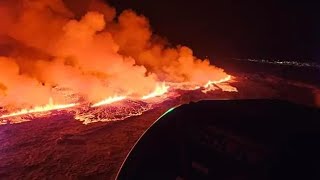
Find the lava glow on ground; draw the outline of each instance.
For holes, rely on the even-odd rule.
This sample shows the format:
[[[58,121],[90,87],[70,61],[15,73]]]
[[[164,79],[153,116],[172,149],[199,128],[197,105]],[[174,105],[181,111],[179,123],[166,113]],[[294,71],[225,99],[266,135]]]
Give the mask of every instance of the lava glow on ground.
[[[131,116],[141,115],[144,112],[151,109],[153,103],[158,103],[170,97],[168,94],[169,92],[173,92],[178,89],[192,91],[191,89],[195,90],[200,89],[204,93],[219,89],[223,91],[233,92],[237,92],[237,89],[228,84],[229,81],[233,79],[230,75],[218,81],[210,81],[201,87],[196,89],[197,86],[184,89],[176,83],[176,87],[171,87],[163,83],[157,86],[154,91],[146,95],[139,98],[136,98],[128,96],[115,96],[109,97],[99,102],[93,104],[83,103],[57,104],[50,98],[49,103],[45,105],[41,106],[36,106],[33,108],[27,109],[23,109],[9,113],[3,113],[0,117],[0,124],[10,124],[19,123],[45,117],[50,117],[53,113],[53,111],[55,115],[57,112],[71,114],[73,115],[75,119],[82,121],[85,125],[93,122],[104,121],[108,121],[121,120]],[[116,111],[111,111],[115,108],[119,109]],[[106,113],[102,112],[109,111]]]

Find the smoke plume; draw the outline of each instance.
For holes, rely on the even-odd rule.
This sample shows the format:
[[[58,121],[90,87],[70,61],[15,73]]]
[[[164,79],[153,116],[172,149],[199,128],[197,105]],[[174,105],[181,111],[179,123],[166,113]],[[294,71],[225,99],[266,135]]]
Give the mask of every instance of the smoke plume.
[[[169,46],[166,42],[153,35],[147,18],[138,14],[131,10],[125,10],[116,17],[116,10],[108,5],[96,0],[88,1],[85,10],[74,7],[68,3],[61,0],[1,0],[0,5],[1,24],[0,29],[0,99],[3,106],[31,106],[47,103],[51,96],[55,102],[64,102],[69,100],[52,92],[55,87],[67,88],[90,102],[96,102],[109,96],[120,95],[128,95],[140,97],[154,90],[158,82],[188,82],[201,85],[210,80],[215,81],[226,77],[228,75],[223,70],[211,65],[208,60],[202,60],[194,57],[192,50],[188,47],[179,45],[175,47]]]

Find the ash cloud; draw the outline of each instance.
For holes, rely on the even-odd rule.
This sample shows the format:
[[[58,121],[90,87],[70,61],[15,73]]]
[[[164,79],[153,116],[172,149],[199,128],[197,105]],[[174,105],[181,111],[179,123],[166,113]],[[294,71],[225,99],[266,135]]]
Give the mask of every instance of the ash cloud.
[[[192,49],[179,45],[175,47],[169,46],[166,41],[153,34],[147,18],[138,14],[131,10],[126,10],[120,13],[118,17],[114,8],[97,0],[88,1],[84,8],[80,8],[67,1],[57,0],[5,0],[0,2],[0,14],[2,18],[0,32],[0,99],[4,106],[14,106],[19,107],[45,104],[51,96],[58,103],[69,101],[51,92],[53,87],[67,88],[91,102],[95,102],[110,96],[128,94],[138,97],[151,92],[159,82],[188,82],[203,84],[210,80],[218,80],[224,78],[227,74],[221,69],[211,65],[208,60],[201,60],[193,56]]]

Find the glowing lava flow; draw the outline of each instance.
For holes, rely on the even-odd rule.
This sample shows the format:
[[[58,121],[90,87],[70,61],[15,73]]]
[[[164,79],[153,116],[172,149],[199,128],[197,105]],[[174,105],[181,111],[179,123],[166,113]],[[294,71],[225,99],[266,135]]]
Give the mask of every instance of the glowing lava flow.
[[[53,100],[51,97],[48,104],[43,106],[37,106],[31,109],[23,109],[19,111],[8,114],[7,114],[0,116],[0,119],[18,116],[36,113],[46,112],[54,110],[58,110],[70,108],[81,104],[77,103],[65,104],[54,104]],[[225,83],[233,78],[229,75],[224,78],[220,80],[214,81],[209,81],[203,86],[202,87],[206,89],[202,90],[203,94],[204,93],[215,90],[219,88],[223,90],[224,91],[233,92],[237,92],[237,89]],[[164,83],[160,83],[162,84],[157,84],[154,91],[151,92],[151,93],[141,97],[141,100],[145,100],[157,97],[162,96],[167,93],[170,87],[174,89],[179,89],[179,85],[175,88],[172,86],[167,85]],[[92,108],[106,105],[110,104],[130,98],[129,96],[113,96],[105,99],[90,106]],[[196,90],[200,88],[201,86],[197,86],[195,85],[189,90]]]
[[[43,106],[37,106],[31,109],[23,109],[19,111],[4,115],[0,116],[0,118],[6,118],[11,117],[18,116],[35,113],[46,112],[54,110],[59,110],[73,107],[78,105],[77,103],[65,104],[54,104],[53,100],[51,97],[48,104]]]
[[[157,85],[155,90],[149,94],[142,97],[141,99],[144,100],[149,99],[151,98],[160,96],[168,92],[169,86],[168,86],[164,83],[160,84],[162,85]]]
[[[123,100],[127,98],[126,96],[113,96],[115,97],[110,97],[99,102],[92,105],[91,107],[96,107],[105,105],[113,103],[119,101]]]
[[[216,84],[227,82],[227,81],[231,80],[231,76],[229,75],[224,78],[216,81],[208,81],[204,86],[205,88],[209,88],[211,85]]]
[[[203,86],[205,89],[201,91],[206,94],[207,93],[211,91],[213,91],[220,88],[222,91],[231,92],[238,92],[236,88],[225,83],[226,82],[232,79],[232,78],[229,74],[228,76],[220,80],[216,81],[210,81]]]

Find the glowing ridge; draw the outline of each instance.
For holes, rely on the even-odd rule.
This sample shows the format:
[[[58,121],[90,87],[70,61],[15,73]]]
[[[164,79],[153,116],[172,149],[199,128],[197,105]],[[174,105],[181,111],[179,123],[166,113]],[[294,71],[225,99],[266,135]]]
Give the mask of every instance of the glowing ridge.
[[[127,98],[126,96],[116,96],[112,97],[109,97],[103,100],[92,105],[91,107],[96,107],[105,105],[113,103],[119,101],[123,100]]]
[[[155,90],[149,94],[142,97],[141,99],[145,100],[148,99],[155,97],[161,96],[162,95],[168,92],[169,86],[168,87],[165,83],[161,83],[161,85],[157,85]]]
[[[18,116],[35,113],[46,112],[54,110],[59,110],[73,107],[78,105],[77,103],[65,104],[54,104],[53,100],[51,97],[48,104],[43,106],[37,106],[31,109],[23,109],[19,111],[4,115],[0,116],[0,118],[6,118],[11,117]]]
[[[205,88],[209,88],[211,85],[216,84],[223,83],[228,81],[231,80],[231,76],[229,75],[224,78],[216,81],[213,81],[209,80],[204,86]]]

